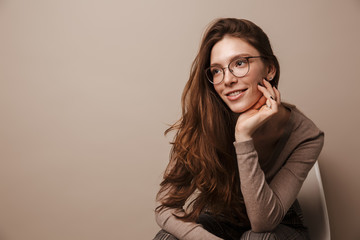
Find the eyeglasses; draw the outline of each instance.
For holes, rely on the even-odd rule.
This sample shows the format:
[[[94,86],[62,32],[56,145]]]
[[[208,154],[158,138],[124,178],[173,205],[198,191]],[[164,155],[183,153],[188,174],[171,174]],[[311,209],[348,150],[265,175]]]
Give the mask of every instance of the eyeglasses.
[[[211,66],[205,70],[206,76],[209,81],[214,84],[214,85],[219,84],[224,80],[225,73],[225,69],[228,68],[230,73],[231,73],[236,77],[242,77],[246,75],[249,72],[250,68],[249,59],[254,58],[262,58],[265,56],[249,56],[247,57],[239,57],[235,59],[229,63],[228,67],[223,68],[219,66]]]

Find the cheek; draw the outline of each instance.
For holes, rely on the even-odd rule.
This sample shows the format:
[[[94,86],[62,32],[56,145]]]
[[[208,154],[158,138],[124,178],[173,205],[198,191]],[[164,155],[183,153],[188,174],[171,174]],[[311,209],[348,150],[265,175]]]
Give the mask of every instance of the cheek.
[[[259,91],[257,86],[258,86],[259,82],[262,86],[263,84],[264,75],[262,73],[258,72],[258,73],[253,75],[247,79],[247,84],[250,86],[252,86],[253,91]]]
[[[220,95],[220,94],[222,90],[223,89],[219,86],[221,85],[214,85],[215,92],[219,95]]]
[[[267,75],[267,68],[262,64],[260,65],[254,65],[253,70],[249,76],[250,78],[248,79],[257,83],[261,82],[262,84],[262,79],[264,79]]]

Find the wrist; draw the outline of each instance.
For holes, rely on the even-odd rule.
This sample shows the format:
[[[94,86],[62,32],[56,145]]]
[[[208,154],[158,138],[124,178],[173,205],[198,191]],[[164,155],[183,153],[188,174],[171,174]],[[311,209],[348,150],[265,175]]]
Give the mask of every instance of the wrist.
[[[252,138],[251,134],[242,133],[240,134],[235,134],[235,138],[236,142],[243,142],[251,140]]]

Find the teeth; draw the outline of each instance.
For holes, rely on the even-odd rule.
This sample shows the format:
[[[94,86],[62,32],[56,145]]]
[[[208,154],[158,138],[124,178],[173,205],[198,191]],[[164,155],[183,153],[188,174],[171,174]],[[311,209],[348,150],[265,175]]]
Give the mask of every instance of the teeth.
[[[238,91],[228,94],[228,96],[233,96],[237,95],[241,93],[241,91]]]

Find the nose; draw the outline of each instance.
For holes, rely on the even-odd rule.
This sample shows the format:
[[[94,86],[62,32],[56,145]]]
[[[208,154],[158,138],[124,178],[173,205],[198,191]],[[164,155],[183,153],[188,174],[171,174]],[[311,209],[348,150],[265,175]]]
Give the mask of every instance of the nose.
[[[232,74],[230,69],[229,68],[225,68],[227,69],[224,69],[224,81],[225,85],[230,85],[237,82],[238,81],[237,77],[236,77]]]

